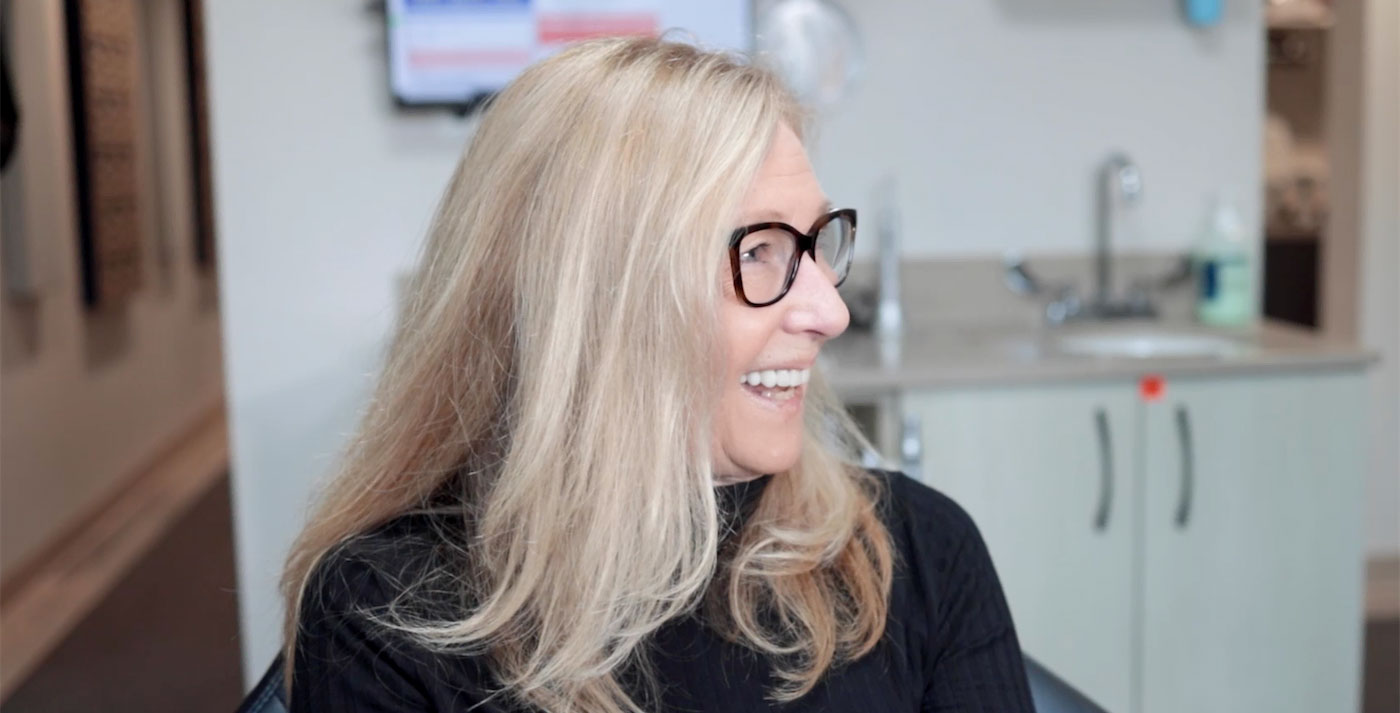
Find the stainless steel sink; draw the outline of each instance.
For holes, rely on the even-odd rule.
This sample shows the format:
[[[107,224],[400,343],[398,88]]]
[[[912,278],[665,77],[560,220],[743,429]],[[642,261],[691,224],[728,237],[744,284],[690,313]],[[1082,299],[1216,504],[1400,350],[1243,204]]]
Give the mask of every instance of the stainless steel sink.
[[[1226,336],[1191,332],[1138,329],[1131,330],[1078,331],[1054,337],[1054,344],[1059,351],[1069,354],[1110,358],[1203,358],[1228,356],[1239,351],[1243,344]]]

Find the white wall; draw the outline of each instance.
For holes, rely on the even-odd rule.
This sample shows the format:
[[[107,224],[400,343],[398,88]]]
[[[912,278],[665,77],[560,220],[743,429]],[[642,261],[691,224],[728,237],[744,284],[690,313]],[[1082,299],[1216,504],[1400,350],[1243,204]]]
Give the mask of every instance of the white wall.
[[[467,133],[447,118],[404,118],[389,107],[379,21],[345,0],[208,0],[207,13],[227,374],[231,412],[238,553],[246,672],[255,677],[277,647],[279,610],[273,584],[285,548],[300,525],[311,482],[327,472],[366,395],[392,311],[392,276],[407,267]],[[925,2],[848,1],[865,33],[870,55],[867,83],[830,122],[814,151],[829,192],[837,202],[864,205],[876,176],[890,164],[900,172],[910,252],[917,255],[995,254],[1009,247],[1038,252],[1077,252],[1091,244],[1091,168],[1112,147],[1124,147],[1139,160],[1147,183],[1139,248],[1183,249],[1199,222],[1206,193],[1223,186],[1238,196],[1245,216],[1258,214],[1263,73],[1259,15],[1254,2],[1231,2],[1226,25],[1203,33],[1185,28],[1169,0]]]
[[[231,429],[236,540],[246,676],[255,680],[278,646],[280,611],[274,585],[285,550],[302,521],[312,481],[327,472],[362,406],[393,311],[393,275],[410,267],[415,250],[466,137],[466,125],[443,117],[405,118],[392,109],[387,88],[381,20],[363,11],[364,3],[335,0],[211,0],[206,3],[207,44],[226,364]]]
[[[1077,253],[1090,249],[1094,234],[1093,173],[1112,149],[1124,149],[1142,168],[1145,189],[1130,236],[1121,247],[1158,251],[1184,251],[1204,225],[1207,195],[1223,190],[1234,198],[1252,235],[1260,227],[1264,58],[1261,1],[1227,2],[1223,24],[1200,31],[1180,21],[1180,3],[1174,0],[983,0],[971,2],[911,2],[866,0],[846,2],[866,39],[868,66],[864,83],[830,118],[817,143],[815,160],[826,189],[836,202],[867,207],[881,172],[895,171],[908,253],[921,256],[987,255],[1014,248],[1029,253]]]

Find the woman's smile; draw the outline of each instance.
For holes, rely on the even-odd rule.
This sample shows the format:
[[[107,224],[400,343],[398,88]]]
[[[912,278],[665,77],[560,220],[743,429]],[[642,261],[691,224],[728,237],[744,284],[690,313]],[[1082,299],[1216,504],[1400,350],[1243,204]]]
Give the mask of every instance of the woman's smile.
[[[785,414],[800,412],[805,386],[810,377],[810,368],[798,369],[773,369],[755,370],[739,375],[740,387],[758,399],[765,407],[775,409]]]

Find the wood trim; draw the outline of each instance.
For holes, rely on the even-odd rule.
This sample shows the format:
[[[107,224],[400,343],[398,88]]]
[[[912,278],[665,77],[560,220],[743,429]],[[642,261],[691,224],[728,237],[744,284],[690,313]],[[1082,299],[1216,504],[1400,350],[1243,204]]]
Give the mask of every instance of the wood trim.
[[[1324,80],[1326,91],[1323,123],[1329,170],[1329,217],[1322,231],[1325,236],[1320,242],[1319,309],[1319,328],[1325,339],[1355,345],[1358,337],[1358,307],[1359,247],[1362,224],[1361,205],[1363,152],[1365,2],[1340,2],[1333,5],[1335,24],[1328,34],[1326,45],[1327,74]]]
[[[223,400],[219,399],[189,429],[155,457],[149,466],[139,470],[55,539],[10,576],[0,588],[0,650],[5,654],[0,670],[0,701],[4,701],[166,532],[180,516],[227,473],[229,465],[228,429]]]
[[[1369,560],[1367,568],[1366,599],[1366,618],[1371,619],[1383,619],[1400,618],[1400,555],[1385,557],[1374,557]]]
[[[192,425],[172,439],[161,445],[136,468],[124,475],[116,478],[116,482],[66,520],[62,526],[34,551],[21,557],[0,576],[0,608],[9,606],[13,597],[63,552],[73,546],[74,541],[83,536],[93,522],[129,493],[141,479],[168,459],[211,419],[224,411],[225,403],[220,394],[194,419]]]

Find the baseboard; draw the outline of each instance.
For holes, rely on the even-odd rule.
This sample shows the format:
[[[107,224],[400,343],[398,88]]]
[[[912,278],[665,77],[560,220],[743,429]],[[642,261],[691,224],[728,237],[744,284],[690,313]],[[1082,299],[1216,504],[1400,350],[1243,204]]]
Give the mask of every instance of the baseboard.
[[[1366,613],[1368,619],[1400,618],[1400,555],[1371,557],[1367,562]]]
[[[223,401],[219,399],[185,432],[143,468],[123,479],[111,494],[75,520],[69,528],[8,575],[0,588],[0,650],[5,653],[0,672],[1,703],[101,600],[179,518],[229,470],[228,430]]]

